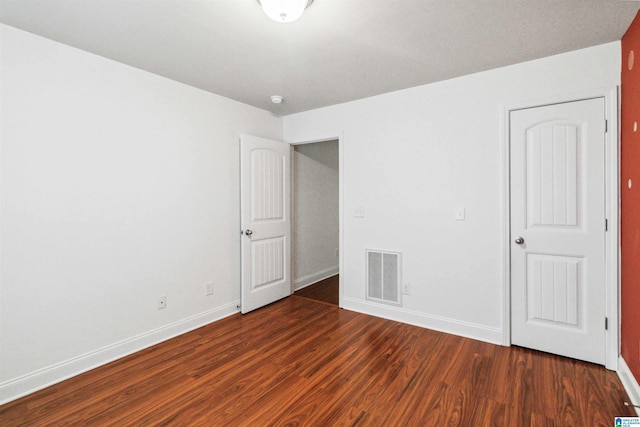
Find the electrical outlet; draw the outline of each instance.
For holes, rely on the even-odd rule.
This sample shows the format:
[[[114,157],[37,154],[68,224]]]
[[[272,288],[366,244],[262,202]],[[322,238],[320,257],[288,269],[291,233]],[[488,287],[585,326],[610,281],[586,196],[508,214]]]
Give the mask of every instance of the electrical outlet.
[[[364,218],[365,216],[365,208],[361,206],[357,207],[356,207],[354,211],[354,217],[357,218]]]
[[[406,295],[410,295],[410,284],[408,283],[404,283],[403,286],[403,294]]]
[[[166,296],[163,295],[163,296],[158,297],[157,304],[157,308],[158,310],[166,308]]]
[[[213,289],[213,284],[214,283],[210,282],[206,284],[205,285],[205,296],[213,295],[214,290]]]

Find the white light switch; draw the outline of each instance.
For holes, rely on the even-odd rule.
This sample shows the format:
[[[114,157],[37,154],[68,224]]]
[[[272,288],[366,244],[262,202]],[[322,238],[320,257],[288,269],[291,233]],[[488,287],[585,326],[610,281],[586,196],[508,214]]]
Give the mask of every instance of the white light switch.
[[[464,221],[465,219],[465,208],[464,206],[460,206],[456,208],[455,212],[454,217],[456,221]]]
[[[354,217],[357,218],[364,218],[365,214],[364,207],[356,207],[354,211]]]

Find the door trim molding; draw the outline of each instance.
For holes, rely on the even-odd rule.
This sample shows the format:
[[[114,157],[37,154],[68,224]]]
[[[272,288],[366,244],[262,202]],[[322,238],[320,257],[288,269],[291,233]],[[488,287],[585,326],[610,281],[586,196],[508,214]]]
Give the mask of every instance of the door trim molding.
[[[620,291],[619,276],[619,129],[618,86],[587,90],[562,96],[554,96],[511,105],[500,106],[500,115],[502,132],[501,145],[501,159],[502,169],[501,173],[502,235],[501,244],[502,280],[503,284],[502,297],[502,332],[502,345],[511,346],[511,306],[510,227],[510,112],[517,110],[604,97],[605,103],[605,117],[608,122],[608,129],[605,135],[605,213],[610,228],[605,234],[605,272],[606,276],[605,293],[605,314],[609,320],[609,328],[606,332],[605,343],[605,368],[612,370],[618,370],[620,318],[619,299]]]
[[[302,140],[290,141],[284,140],[293,146],[299,145],[338,140],[338,154],[339,158],[338,167],[338,177],[339,181],[338,186],[338,205],[339,227],[338,246],[338,274],[344,271],[344,219],[343,221],[344,213],[343,207],[344,187],[344,134],[341,132],[335,136],[335,134],[319,136],[315,138]],[[339,301],[338,306],[343,309],[344,303],[344,286],[341,278],[339,282]],[[292,195],[293,198],[293,190]]]

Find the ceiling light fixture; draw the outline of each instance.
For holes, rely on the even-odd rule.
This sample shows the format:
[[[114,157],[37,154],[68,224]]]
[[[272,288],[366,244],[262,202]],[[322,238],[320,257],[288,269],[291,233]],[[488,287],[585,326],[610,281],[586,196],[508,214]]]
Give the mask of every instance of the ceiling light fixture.
[[[301,17],[305,9],[310,6],[313,0],[257,0],[260,4],[265,14],[270,18],[275,21],[283,23],[293,22]]]

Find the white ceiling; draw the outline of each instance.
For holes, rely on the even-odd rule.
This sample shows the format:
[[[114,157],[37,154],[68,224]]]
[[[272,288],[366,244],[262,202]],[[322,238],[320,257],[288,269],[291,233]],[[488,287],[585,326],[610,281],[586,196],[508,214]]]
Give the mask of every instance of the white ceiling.
[[[315,0],[300,21],[288,24],[275,23],[265,16],[256,0],[0,0],[0,22],[154,73],[282,115],[335,104],[613,41],[620,39],[640,6],[638,2],[617,0]],[[272,94],[285,96],[284,104],[272,105],[269,99]]]

